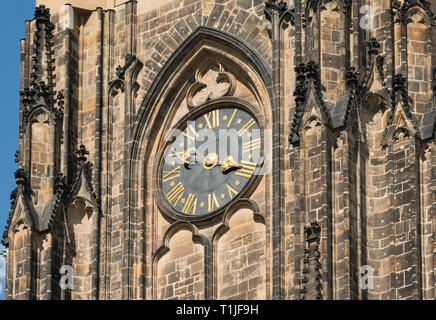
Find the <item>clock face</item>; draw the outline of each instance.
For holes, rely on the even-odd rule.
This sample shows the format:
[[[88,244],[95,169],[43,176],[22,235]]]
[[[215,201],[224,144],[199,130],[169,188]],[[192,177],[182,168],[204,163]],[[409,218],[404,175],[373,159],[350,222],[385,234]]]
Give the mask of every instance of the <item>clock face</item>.
[[[203,218],[217,213],[224,209],[229,203],[241,196],[249,182],[254,178],[261,164],[262,135],[257,120],[248,112],[239,108],[227,107],[223,108],[216,108],[188,121],[187,125],[177,134],[175,140],[164,150],[160,174],[160,184],[165,200],[176,216],[186,218]]]

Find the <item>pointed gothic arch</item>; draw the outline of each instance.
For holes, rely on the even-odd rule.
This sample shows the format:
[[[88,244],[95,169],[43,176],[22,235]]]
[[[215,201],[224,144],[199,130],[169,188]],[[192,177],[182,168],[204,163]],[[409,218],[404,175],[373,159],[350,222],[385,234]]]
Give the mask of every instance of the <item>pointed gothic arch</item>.
[[[211,247],[209,241],[205,236],[201,235],[196,227],[190,223],[180,221],[171,225],[165,233],[163,237],[162,245],[153,253],[152,260],[152,283],[153,299],[172,299],[174,294],[174,288],[165,286],[172,283],[171,277],[175,277],[173,271],[177,271],[179,275],[178,281],[181,287],[186,286],[184,279],[188,279],[188,283],[194,282],[194,286],[189,291],[196,298],[205,299],[209,299],[210,256]],[[166,259],[171,259],[174,267],[168,267],[168,265],[160,266],[159,263]],[[194,266],[190,267],[186,263],[187,259],[196,262]],[[174,237],[178,241],[172,241]],[[201,249],[196,246],[200,245]]]
[[[272,72],[264,57],[243,40],[225,32],[206,27],[199,27],[183,43],[168,60],[154,81],[149,88],[133,123],[130,139],[126,169],[126,181],[131,185],[126,188],[127,192],[125,196],[127,202],[125,215],[127,219],[125,226],[125,234],[132,232],[132,224],[143,223],[149,225],[155,210],[151,184],[158,147],[164,140],[164,134],[177,120],[179,110],[190,110],[186,104],[186,96],[189,89],[195,81],[195,71],[200,68],[206,74],[209,67],[219,66],[221,74],[220,80],[233,82],[230,78],[234,76],[237,88],[232,88],[225,94],[243,95],[242,99],[247,99],[254,107],[255,113],[266,127],[271,127],[271,118],[270,111],[274,101],[272,86]],[[146,245],[131,244],[130,248],[125,250],[131,253],[132,257],[144,255],[137,249]],[[134,283],[133,274],[129,274],[129,286],[134,287],[138,285]],[[134,260],[124,262],[132,267]],[[232,74],[229,79],[224,73]],[[144,235],[136,238],[145,239]],[[144,296],[153,294],[149,291]],[[146,221],[137,221],[144,218]],[[131,258],[139,261],[139,258]]]
[[[131,136],[134,141],[139,141],[141,135],[144,129],[148,125],[152,107],[159,98],[165,86],[177,67],[184,64],[187,54],[193,51],[202,43],[213,41],[215,46],[225,47],[233,51],[233,55],[238,55],[245,58],[246,64],[251,66],[260,77],[269,94],[270,103],[274,104],[272,89],[273,80],[272,79],[272,71],[269,65],[263,56],[258,51],[245,41],[229,33],[219,30],[207,27],[198,27],[183,43],[173,54],[160,71],[156,79],[151,85],[140,107]],[[138,144],[137,142],[130,151],[132,158],[135,158],[135,152],[137,152]]]

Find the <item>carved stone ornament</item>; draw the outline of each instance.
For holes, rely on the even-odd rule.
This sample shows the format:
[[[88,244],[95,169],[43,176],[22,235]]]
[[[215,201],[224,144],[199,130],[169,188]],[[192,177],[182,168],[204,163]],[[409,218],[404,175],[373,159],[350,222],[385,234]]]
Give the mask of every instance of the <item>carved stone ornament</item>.
[[[279,26],[286,28],[289,23],[295,26],[295,14],[294,16],[295,11],[293,2],[289,7],[287,1],[277,0],[269,0],[265,2],[265,8],[264,13],[268,21],[273,22],[273,16],[277,16],[278,18],[277,22],[279,23]],[[273,30],[268,28],[268,33],[271,39],[274,38],[272,34]]]
[[[436,17],[433,13],[430,8],[430,2],[423,0],[404,0],[403,2],[396,0],[392,1],[392,12],[395,16],[395,23],[400,23],[405,26],[411,22],[417,22],[426,24],[431,25],[436,25]],[[419,13],[410,11],[415,9],[419,10]]]
[[[231,96],[235,93],[236,87],[236,80],[234,76],[228,72],[226,72],[221,64],[214,64],[207,68],[202,73],[201,69],[197,70],[195,77],[195,81],[189,88],[187,94],[187,103],[188,107],[193,108],[197,107],[209,101],[217,99],[226,96]]]
[[[50,22],[50,10],[43,5],[36,8],[35,15],[35,26],[34,39],[32,48],[31,79],[29,86],[25,87],[20,93],[21,103],[23,107],[23,124],[20,129],[20,133],[24,133],[26,126],[30,119],[34,111],[42,107],[52,114],[51,118],[55,124],[62,119],[64,107],[65,99],[63,92],[54,90],[55,85],[54,80],[55,63],[53,45],[53,32],[55,28],[54,24]]]
[[[432,72],[432,77],[433,81],[432,82],[432,87],[433,93],[436,97],[436,67],[433,67]]]

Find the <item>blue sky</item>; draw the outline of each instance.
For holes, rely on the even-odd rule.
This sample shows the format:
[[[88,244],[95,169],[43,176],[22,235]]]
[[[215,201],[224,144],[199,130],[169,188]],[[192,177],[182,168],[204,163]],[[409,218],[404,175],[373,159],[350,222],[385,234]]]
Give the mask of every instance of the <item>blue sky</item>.
[[[2,76],[0,77],[1,107],[0,126],[2,155],[0,159],[0,236],[2,236],[10,207],[10,193],[16,185],[13,176],[17,166],[14,162],[14,155],[18,147],[18,127],[19,105],[20,75],[20,39],[24,38],[25,34],[25,20],[33,18],[35,4],[35,0],[16,0],[14,1],[2,1],[2,6],[0,24],[1,43],[0,58],[2,62]],[[0,300],[4,299],[4,259],[0,256]],[[0,247],[0,251],[4,248]]]

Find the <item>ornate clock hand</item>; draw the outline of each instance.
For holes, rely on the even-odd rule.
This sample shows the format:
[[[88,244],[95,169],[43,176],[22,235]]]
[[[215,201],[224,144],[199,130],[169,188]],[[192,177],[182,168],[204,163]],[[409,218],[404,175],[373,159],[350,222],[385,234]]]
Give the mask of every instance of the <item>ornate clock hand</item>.
[[[223,172],[225,172],[231,169],[236,168],[241,169],[245,168],[244,164],[239,163],[235,162],[232,156],[227,156],[221,166],[222,173]],[[255,164],[254,162],[253,164],[249,163],[251,167],[258,167],[262,166],[264,161],[263,158],[261,158],[259,163]]]
[[[240,164],[235,162],[232,156],[227,156],[224,160],[221,166],[221,167],[222,172],[225,172],[232,168],[240,168],[243,166]]]

